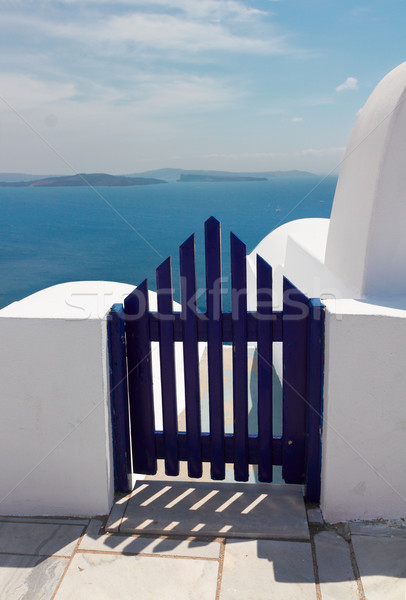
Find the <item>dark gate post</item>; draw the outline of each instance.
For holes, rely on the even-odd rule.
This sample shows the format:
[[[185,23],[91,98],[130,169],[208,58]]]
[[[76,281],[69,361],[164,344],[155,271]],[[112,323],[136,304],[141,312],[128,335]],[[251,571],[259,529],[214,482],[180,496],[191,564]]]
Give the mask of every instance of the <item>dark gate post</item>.
[[[320,503],[321,451],[322,416],[323,406],[323,384],[324,362],[324,307],[319,299],[310,299],[309,305],[308,348],[308,363],[307,368],[308,372],[307,389],[308,413],[308,428],[306,462],[306,500],[309,502]]]
[[[112,427],[114,486],[116,492],[127,492],[131,490],[131,475],[132,471],[130,442],[129,423],[128,395],[125,338],[125,324],[123,308],[123,304],[114,304],[107,318],[110,367],[110,396]]]

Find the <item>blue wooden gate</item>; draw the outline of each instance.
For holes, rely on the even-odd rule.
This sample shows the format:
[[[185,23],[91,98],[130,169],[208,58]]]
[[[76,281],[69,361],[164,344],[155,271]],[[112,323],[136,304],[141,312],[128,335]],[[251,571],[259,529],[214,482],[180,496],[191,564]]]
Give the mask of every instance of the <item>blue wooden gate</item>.
[[[257,256],[257,311],[247,312],[246,246],[231,232],[231,312],[222,312],[220,222],[212,216],[205,224],[206,286],[206,312],[199,312],[196,303],[195,239],[193,234],[180,246],[181,312],[174,312],[171,259],[166,260],[157,268],[157,312],[149,310],[147,279],[125,299],[124,305],[114,305],[109,316],[109,337],[111,361],[111,396],[116,490],[128,491],[130,471],[152,475],[157,472],[157,459],[164,459],[166,475],[179,475],[179,461],[187,461],[189,477],[202,477],[202,462],[210,462],[211,479],[224,480],[226,463],[233,463],[235,481],[248,481],[249,465],[258,465],[258,481],[272,482],[272,465],[282,465],[282,476],[285,483],[306,484],[306,496],[309,501],[318,502],[320,493],[320,440],[321,432],[324,313],[321,301],[307,298],[285,278],[283,285],[283,311],[272,311],[272,267]],[[281,436],[273,435],[272,358],[273,342],[283,342],[283,427]],[[247,342],[257,343],[258,373],[257,435],[248,434],[248,385]],[[224,433],[223,343],[231,343],[233,348],[233,434]],[[174,341],[183,342],[186,431],[178,431]],[[209,398],[209,432],[202,432],[198,342],[207,342]],[[155,431],[151,344],[159,341],[162,400],[163,431]]]

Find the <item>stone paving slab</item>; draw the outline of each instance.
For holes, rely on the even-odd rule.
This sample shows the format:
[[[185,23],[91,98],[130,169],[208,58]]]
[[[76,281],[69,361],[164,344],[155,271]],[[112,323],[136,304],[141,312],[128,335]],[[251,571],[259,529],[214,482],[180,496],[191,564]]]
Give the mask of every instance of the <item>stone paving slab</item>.
[[[383,522],[384,523],[376,522],[350,522],[349,525],[351,535],[360,535],[384,537],[401,537],[406,538],[406,523],[395,522],[391,523]]]
[[[70,559],[57,557],[51,557],[45,558],[33,556],[13,555],[4,554],[0,556],[0,597],[5,600],[51,600],[51,599]]]
[[[170,556],[180,556],[192,558],[205,558],[218,559],[220,552],[220,543],[216,541],[194,540],[186,540],[163,538],[151,538],[140,536],[127,536],[111,534],[103,535],[98,535],[97,530],[100,529],[101,521],[94,519],[91,523],[79,546],[79,551],[85,550],[90,551],[105,552],[109,552],[138,555],[139,554],[148,554]]]
[[[73,552],[78,539],[84,530],[84,526],[79,526],[37,523],[24,523],[2,522],[0,525],[0,552],[11,554],[27,554],[47,556],[55,555],[60,556],[71,556]]]
[[[106,530],[111,532],[115,532],[119,531],[121,523],[128,501],[132,494],[126,494],[128,495],[119,496],[116,500],[108,517],[106,525]]]
[[[141,491],[132,496],[128,503],[120,528],[121,533],[153,534],[164,535],[202,536],[275,539],[310,539],[302,493],[300,486],[274,485],[251,485],[210,482],[211,483],[155,482],[142,482]]]
[[[136,598],[142,600],[214,600],[216,594],[218,567],[218,561],[192,559],[114,555],[86,554],[75,554],[54,600],[132,600]]]
[[[310,524],[323,525],[324,521],[321,512],[319,508],[309,508],[311,509],[307,509],[307,512],[308,520]]]
[[[248,541],[242,540],[227,540],[224,561],[220,596],[220,600],[265,600],[270,599],[297,600],[316,600],[316,585],[315,587],[311,547],[310,543],[266,540]]]
[[[384,599],[397,600],[405,600],[406,596],[406,538],[396,537],[388,537],[352,535],[352,541],[364,591],[368,600],[380,600]]]
[[[351,561],[350,545],[340,536],[334,531],[322,531],[314,537],[321,593],[323,600],[359,600],[358,588]]]
[[[30,517],[8,516],[0,516],[0,522],[33,523],[54,524],[77,525],[88,525],[90,519],[81,519],[61,517],[62,518],[54,517]]]

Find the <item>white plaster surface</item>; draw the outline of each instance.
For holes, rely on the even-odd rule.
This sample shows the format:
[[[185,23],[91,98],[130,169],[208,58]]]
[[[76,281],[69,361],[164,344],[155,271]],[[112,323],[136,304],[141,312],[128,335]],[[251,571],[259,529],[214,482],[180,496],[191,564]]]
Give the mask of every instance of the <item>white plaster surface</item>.
[[[406,371],[404,367],[404,355],[406,335],[406,311],[379,306],[351,300],[325,301],[326,309],[326,329],[325,366],[322,483],[321,506],[324,518],[330,522],[346,520],[383,518],[394,519],[406,516],[406,407],[405,399],[406,381]]]
[[[74,320],[103,319],[113,303],[122,303],[126,296],[134,289],[134,285],[113,282],[97,281],[79,281],[77,282],[69,282],[53,286],[37,292],[0,310],[0,317],[40,319],[59,319]]]
[[[323,287],[330,293],[330,288],[337,282],[332,274],[325,274],[323,269],[325,250],[329,226],[329,219],[315,218],[308,218],[291,221],[281,226],[267,235],[250,254],[247,261],[248,303],[250,310],[256,310],[256,256],[259,255],[271,265],[273,270],[273,288],[272,292],[273,308],[277,310],[282,310],[283,298],[282,280],[284,275],[310,297],[318,297],[324,292]]]
[[[406,170],[404,164],[406,148],[406,61],[389,73],[378,85],[361,111],[350,139],[342,165],[334,201],[326,251],[326,265],[350,287],[356,287],[355,298],[379,294],[406,294]]]
[[[0,376],[3,383],[0,398],[1,412],[8,417],[0,422],[0,515],[61,515],[72,516],[104,514],[110,512],[113,496],[113,487],[107,335],[107,314],[113,303],[121,303],[135,286],[114,282],[87,281],[64,283],[38,292],[0,310]],[[156,429],[162,429],[161,387],[158,342],[152,342],[152,361]],[[183,356],[182,343],[176,342],[175,350],[178,414],[185,410]],[[157,293],[150,291],[149,296],[150,310],[157,310]],[[200,356],[204,352],[205,344],[199,344]],[[174,311],[180,311],[180,305],[174,302]]]
[[[111,304],[121,301],[134,287],[126,284],[103,282],[75,282],[59,285],[37,293],[0,311],[0,374],[2,385],[0,396],[1,410],[4,417],[0,422],[0,515],[90,515],[107,513],[112,505],[113,492],[106,318],[106,313]]]

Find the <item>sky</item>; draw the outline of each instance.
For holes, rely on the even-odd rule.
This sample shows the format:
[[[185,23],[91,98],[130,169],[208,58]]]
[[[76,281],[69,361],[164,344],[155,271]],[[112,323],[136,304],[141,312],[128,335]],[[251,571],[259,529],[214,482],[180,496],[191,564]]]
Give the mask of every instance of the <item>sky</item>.
[[[0,172],[23,172],[33,174],[70,174],[80,172],[136,173],[164,167],[250,171],[301,169],[319,173],[337,172],[359,111],[381,78],[405,59],[406,0],[127,0],[110,2],[102,0],[0,0]]]

